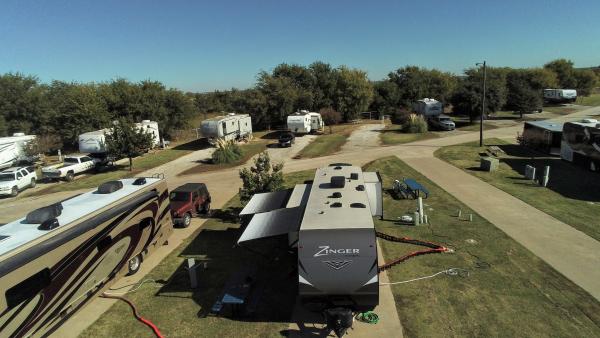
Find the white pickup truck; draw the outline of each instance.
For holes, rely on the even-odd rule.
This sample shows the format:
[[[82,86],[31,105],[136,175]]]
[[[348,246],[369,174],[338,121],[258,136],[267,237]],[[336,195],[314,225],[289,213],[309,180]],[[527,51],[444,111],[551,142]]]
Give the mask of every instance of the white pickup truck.
[[[49,179],[54,180],[63,179],[67,181],[72,181],[75,175],[88,171],[96,167],[96,160],[89,156],[85,155],[78,155],[74,156],[72,155],[64,158],[63,163],[42,168],[42,175],[44,179]]]
[[[32,188],[36,186],[37,175],[34,167],[11,167],[0,172],[0,195],[6,196],[7,195],[14,197],[21,191],[28,188]]]

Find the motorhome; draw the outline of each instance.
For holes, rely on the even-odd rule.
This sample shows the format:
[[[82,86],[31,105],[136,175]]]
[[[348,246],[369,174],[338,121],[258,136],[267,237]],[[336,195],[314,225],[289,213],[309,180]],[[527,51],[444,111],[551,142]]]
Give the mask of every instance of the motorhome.
[[[562,133],[561,149],[560,153],[563,160],[581,165],[593,171],[600,171],[600,122],[595,119],[585,119],[578,122],[568,122],[564,123]]]
[[[543,98],[545,102],[552,103],[571,102],[575,102],[577,97],[577,91],[574,89],[544,89],[543,94]]]
[[[425,98],[420,100],[419,100],[413,104],[413,109],[416,114],[422,115],[424,119],[428,122],[429,126],[435,129],[447,131],[455,130],[455,124],[453,120],[448,116],[443,114],[443,103],[432,98]]]
[[[250,241],[272,236],[287,235],[289,245],[297,249],[299,295],[305,305],[324,304],[325,308],[345,307],[355,311],[364,311],[373,309],[379,302],[377,247],[373,216],[383,216],[381,176],[375,172],[363,172],[361,168],[347,164],[333,164],[327,167],[317,169],[312,184],[298,184],[292,189],[254,195],[239,215],[247,224],[244,231],[238,241],[239,245],[251,245]]]
[[[78,141],[79,147],[79,152],[87,154],[92,154],[100,156],[106,153],[106,146],[105,135],[111,132],[110,128],[87,132],[79,135]],[[143,120],[139,123],[134,124],[139,129],[153,135],[153,147],[159,146],[161,141],[159,131],[158,122],[147,120]]]
[[[252,134],[252,121],[250,115],[246,114],[239,114],[231,113],[227,115],[215,117],[202,121],[200,130],[203,137],[207,138],[210,144],[215,145],[218,139],[229,141],[232,140],[240,140],[249,138]]]
[[[324,128],[324,123],[322,118],[320,114],[315,112],[310,112],[306,110],[301,110],[287,117],[287,129],[297,134],[301,134],[312,133],[320,131]]]
[[[173,228],[169,204],[169,194],[165,180],[156,176],[149,178],[132,178],[106,182],[96,189],[55,204],[34,210],[23,217],[0,227],[0,328],[2,337],[37,337],[48,336],[91,299],[100,294],[118,277],[137,272],[144,257],[167,242]]]
[[[0,169],[11,167],[21,160],[27,159],[27,156],[25,152],[25,148],[29,143],[35,139],[35,135],[26,135],[22,133],[14,133],[13,136],[0,138]]]

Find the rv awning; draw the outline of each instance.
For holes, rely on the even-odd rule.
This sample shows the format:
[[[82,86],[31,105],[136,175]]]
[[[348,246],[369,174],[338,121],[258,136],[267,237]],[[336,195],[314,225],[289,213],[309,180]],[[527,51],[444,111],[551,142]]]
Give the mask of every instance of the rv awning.
[[[300,206],[306,206],[312,185],[310,184],[297,184],[292,191],[287,203],[286,208],[292,208]]]
[[[239,239],[237,243],[239,244],[246,241],[286,234],[292,232],[298,231],[301,221],[304,209],[303,207],[296,207],[294,208],[286,208],[258,214],[254,215],[252,219]]]
[[[244,208],[240,213],[239,216],[249,215],[266,212],[282,208],[284,208],[292,192],[292,188],[287,190],[284,190],[266,193],[261,193],[255,194]]]

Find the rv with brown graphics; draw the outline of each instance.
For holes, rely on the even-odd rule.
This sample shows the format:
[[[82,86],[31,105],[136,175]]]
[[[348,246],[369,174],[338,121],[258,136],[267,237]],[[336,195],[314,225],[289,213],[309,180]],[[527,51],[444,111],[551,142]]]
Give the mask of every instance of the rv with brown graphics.
[[[92,298],[100,294],[116,277],[137,272],[144,258],[156,248],[166,243],[173,228],[169,204],[169,194],[165,180],[155,177],[125,179],[104,183],[96,190],[84,193],[62,202],[31,211],[25,217],[0,227],[0,337],[45,336],[49,335]]]

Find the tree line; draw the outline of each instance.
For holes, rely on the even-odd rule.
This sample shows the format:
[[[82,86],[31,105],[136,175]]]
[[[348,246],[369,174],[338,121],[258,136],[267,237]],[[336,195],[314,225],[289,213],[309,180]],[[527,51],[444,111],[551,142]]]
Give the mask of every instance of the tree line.
[[[136,83],[121,79],[103,83],[78,83],[59,81],[43,84],[36,77],[15,73],[0,74],[0,136],[5,136],[17,131],[54,137],[60,145],[75,147],[78,135],[84,132],[110,127],[112,121],[120,119],[136,122],[145,119],[158,121],[161,135],[169,138],[178,130],[199,127],[190,125],[192,119],[200,114],[228,112],[247,113],[252,116],[255,129],[283,126],[287,115],[300,109],[325,112],[332,121],[349,121],[359,117],[360,112],[375,111],[385,114],[395,114],[408,110],[416,100],[426,97],[436,98],[448,106],[452,105],[454,112],[475,118],[481,111],[481,94],[483,74],[481,68],[469,68],[461,75],[413,66],[403,67],[389,73],[386,79],[370,82],[365,71],[344,66],[335,67],[323,62],[315,62],[307,66],[282,63],[270,71],[260,71],[255,86],[244,90],[235,89],[205,93],[185,93],[177,89],[167,88],[160,82],[147,80]],[[539,68],[516,69],[503,67],[487,67],[486,110],[491,113],[503,109],[526,112],[542,106],[542,88],[576,88],[579,95],[589,95],[598,84],[599,69],[577,69],[571,61],[559,58]]]

